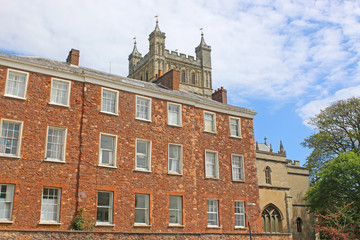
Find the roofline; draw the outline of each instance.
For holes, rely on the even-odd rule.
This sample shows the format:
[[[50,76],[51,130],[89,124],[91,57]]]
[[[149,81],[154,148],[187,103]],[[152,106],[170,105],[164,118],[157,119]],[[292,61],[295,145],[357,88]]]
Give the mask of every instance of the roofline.
[[[14,68],[50,75],[56,77],[68,79],[81,82],[85,82],[93,84],[125,91],[146,96],[177,102],[216,112],[253,119],[256,113],[255,111],[248,109],[216,102],[210,103],[209,99],[199,96],[193,97],[183,96],[175,91],[162,89],[161,91],[157,89],[146,88],[145,84],[153,84],[154,88],[157,84],[132,79],[87,68],[69,65],[66,68],[60,65],[66,65],[66,63],[42,58],[33,58],[36,59],[40,59],[59,63],[59,65],[55,67],[50,65],[49,66],[29,60],[31,58],[21,56],[6,54],[0,52],[0,64],[7,67]],[[202,97],[209,102],[201,101]],[[97,71],[99,73],[92,72],[89,70]],[[106,76],[98,76],[101,74]]]

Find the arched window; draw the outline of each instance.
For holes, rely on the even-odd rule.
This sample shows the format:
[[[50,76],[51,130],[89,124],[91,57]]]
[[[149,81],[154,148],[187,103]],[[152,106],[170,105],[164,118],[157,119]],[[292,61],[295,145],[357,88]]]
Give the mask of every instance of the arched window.
[[[267,184],[271,184],[271,168],[268,166],[267,166],[264,171],[265,171],[265,180]]]
[[[299,216],[296,221],[297,228],[297,232],[302,232],[302,226],[303,222],[301,218]]]
[[[181,82],[185,83],[185,72],[183,69],[181,72]]]
[[[196,83],[196,77],[195,73],[192,73],[191,76],[191,84],[195,85]]]
[[[267,208],[263,210],[262,215],[262,226],[263,232],[272,233],[281,232],[282,230],[282,218],[280,212],[274,205],[270,204]]]

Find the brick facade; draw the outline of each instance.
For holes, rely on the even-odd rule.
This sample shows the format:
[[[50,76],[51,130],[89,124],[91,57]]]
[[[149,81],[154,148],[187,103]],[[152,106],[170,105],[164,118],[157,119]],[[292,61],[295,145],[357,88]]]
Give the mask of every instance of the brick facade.
[[[113,193],[112,224],[94,227],[94,231],[170,233],[223,234],[245,236],[248,232],[248,228],[235,228],[234,201],[257,204],[246,209],[246,222],[250,222],[253,233],[261,233],[261,220],[259,216],[259,192],[256,172],[253,121],[254,111],[222,104],[206,98],[161,88],[155,84],[141,82],[48,60],[19,57],[1,54],[0,59],[0,119],[23,121],[21,151],[19,158],[0,155],[0,184],[15,184],[15,190],[11,221],[0,223],[0,229],[69,230],[77,209],[85,208],[85,219],[96,221],[98,191],[108,191]],[[61,188],[60,217],[57,224],[40,224],[43,187]],[[65,162],[45,161],[48,126],[67,129],[66,142]],[[16,69],[29,73],[29,78],[25,100],[4,96],[8,69]],[[67,80],[71,82],[70,102],[68,107],[49,104],[52,78]],[[100,134],[110,134],[116,138],[116,163],[114,167],[99,166]],[[149,226],[134,226],[135,194],[148,194],[150,198],[149,205]],[[138,171],[135,166],[137,138],[151,141],[151,163],[149,171]],[[168,172],[168,144],[177,144],[182,146],[182,173],[176,175]],[[182,196],[182,225],[174,227],[169,225],[169,196]],[[109,114],[102,111],[102,88],[116,90],[118,101],[118,114]],[[205,150],[218,152],[218,177],[208,179],[205,175]],[[151,99],[151,121],[136,120],[136,100],[139,96]],[[232,181],[231,154],[243,155],[245,181]],[[219,227],[207,227],[207,199],[218,199],[218,209]],[[181,104],[181,126],[172,126],[168,124],[168,102]],[[241,119],[241,138],[230,137],[229,116]],[[204,111],[215,114],[216,124],[216,132],[204,132]],[[205,239],[199,235],[188,239]],[[150,235],[145,239],[155,239]]]

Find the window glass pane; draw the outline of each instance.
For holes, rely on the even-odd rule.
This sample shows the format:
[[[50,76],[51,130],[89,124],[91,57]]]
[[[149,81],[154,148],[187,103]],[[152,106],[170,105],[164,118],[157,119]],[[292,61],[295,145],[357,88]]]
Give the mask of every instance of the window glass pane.
[[[52,80],[51,98],[51,102],[64,105],[68,105],[69,84],[70,83],[66,82],[57,80]]]
[[[59,161],[63,160],[64,142],[65,129],[61,129],[49,127],[48,130],[47,149],[46,157],[52,159],[61,160]]]
[[[135,223],[142,223],[149,224],[149,195],[143,194],[135,194]]]
[[[113,193],[111,192],[106,192],[100,191],[98,192],[97,207],[97,220],[95,221],[99,222],[112,223],[112,201]]]
[[[149,105],[150,101],[149,99],[145,99],[137,97],[137,110],[136,114],[137,118],[145,119],[148,120],[150,119],[149,114]]]
[[[172,224],[182,224],[182,197],[180,196],[170,196],[169,199],[169,223]]]
[[[169,171],[171,172],[175,172],[180,173],[180,169],[181,147],[176,145],[169,145]]]
[[[136,156],[136,166],[137,168],[141,168],[148,169],[149,151],[149,142],[146,142],[138,140],[137,142],[137,146],[136,151],[137,151]]]
[[[218,201],[216,200],[212,200],[208,199],[207,202],[207,225],[210,226],[218,226]]]
[[[204,125],[205,131],[215,132],[215,122],[214,115],[209,113],[205,113],[204,118]]]
[[[4,121],[2,121],[1,131],[0,142],[0,153],[5,154],[13,155],[17,155],[18,153],[18,147],[20,131],[20,123],[16,123]]]
[[[42,206],[41,209],[41,219],[42,221],[57,222],[59,221],[59,210],[60,206],[59,205],[60,193],[60,189],[54,188],[43,188]]]
[[[14,190],[14,185],[8,184],[1,184],[0,187],[0,220],[5,220],[10,221],[11,219],[12,209]]]
[[[98,206],[110,206],[110,193],[106,192],[98,192]]]
[[[106,112],[114,113],[118,112],[116,111],[117,105],[117,93],[115,92],[103,89],[102,94],[102,110]]]
[[[180,107],[179,105],[169,104],[168,107],[168,118],[169,124],[176,125],[180,125]]]
[[[6,94],[18,97],[24,98],[25,96],[26,78],[26,74],[21,73],[17,72],[11,72],[10,70],[9,75],[9,76],[6,83]]]
[[[110,165],[115,165],[115,160],[114,162],[115,154],[115,142],[116,138],[112,136],[102,135],[101,134],[100,145],[101,157],[100,162],[101,164]]]
[[[230,118],[230,130],[231,136],[240,136],[240,134],[239,130],[240,124],[239,119]]]
[[[208,152],[206,152],[206,157],[205,161],[206,165],[206,177],[217,177],[217,164],[216,153]]]

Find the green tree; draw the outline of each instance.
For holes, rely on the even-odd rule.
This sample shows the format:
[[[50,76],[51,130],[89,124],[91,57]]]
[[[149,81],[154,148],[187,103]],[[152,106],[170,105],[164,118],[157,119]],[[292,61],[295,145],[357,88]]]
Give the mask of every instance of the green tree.
[[[359,153],[350,152],[341,154],[334,159],[327,162],[318,172],[318,180],[311,186],[306,195],[305,199],[311,212],[318,216],[323,216],[320,218],[325,219],[324,216],[328,216],[332,214],[337,214],[341,211],[341,218],[336,218],[337,222],[331,221],[325,221],[323,227],[334,228],[336,231],[346,233],[353,232],[360,227],[360,157]],[[345,212],[343,206],[347,206]]]
[[[316,180],[318,171],[325,163],[339,154],[351,151],[355,152],[359,152],[360,148],[360,97],[354,98],[356,97],[345,100],[341,100],[336,102],[323,110],[314,117],[309,120],[309,124],[319,131],[305,139],[302,145],[314,150],[312,152],[307,158],[306,165],[310,172],[312,182]]]

